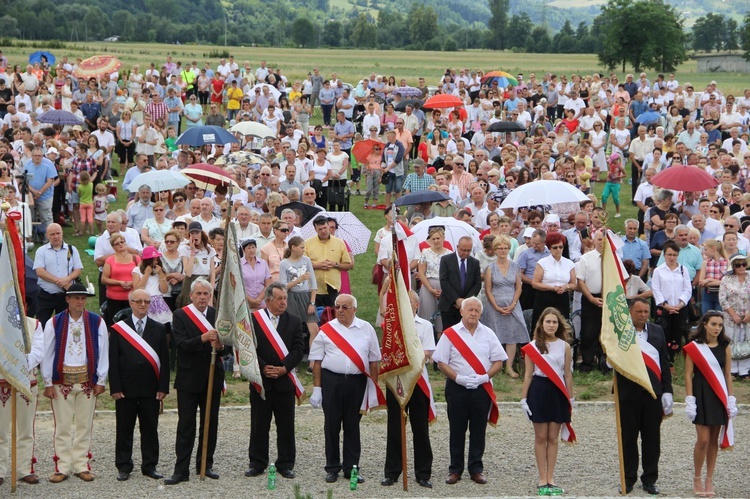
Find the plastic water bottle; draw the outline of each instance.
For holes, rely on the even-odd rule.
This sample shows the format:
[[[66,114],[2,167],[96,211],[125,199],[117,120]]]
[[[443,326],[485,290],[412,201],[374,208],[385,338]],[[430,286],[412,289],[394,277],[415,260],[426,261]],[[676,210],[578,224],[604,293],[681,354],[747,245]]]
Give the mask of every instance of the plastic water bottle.
[[[276,469],[274,464],[269,465],[268,474],[268,478],[267,489],[270,490],[275,490],[276,488]]]
[[[350,475],[350,490],[355,490],[357,489],[358,481],[358,468],[355,464],[352,468]]]

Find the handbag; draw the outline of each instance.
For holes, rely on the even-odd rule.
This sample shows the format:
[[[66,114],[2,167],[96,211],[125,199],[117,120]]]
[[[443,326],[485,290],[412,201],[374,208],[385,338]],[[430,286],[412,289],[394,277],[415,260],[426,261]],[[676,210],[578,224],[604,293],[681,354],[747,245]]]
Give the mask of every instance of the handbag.
[[[390,182],[391,179],[395,177],[395,174],[392,172],[385,172],[381,177],[381,184],[386,185]]]
[[[375,263],[372,270],[372,283],[379,286],[382,282],[384,277],[384,271],[383,266],[379,263]]]
[[[748,336],[746,326],[743,326],[737,330],[737,336],[741,337],[743,341],[735,341],[733,338],[730,345],[732,360],[742,360],[750,358],[750,339]]]

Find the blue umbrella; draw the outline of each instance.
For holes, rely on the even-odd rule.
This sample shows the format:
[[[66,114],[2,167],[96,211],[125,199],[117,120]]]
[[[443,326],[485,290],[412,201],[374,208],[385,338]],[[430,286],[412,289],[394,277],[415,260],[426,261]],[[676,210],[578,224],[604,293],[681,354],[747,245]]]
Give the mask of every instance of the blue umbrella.
[[[46,51],[38,51],[29,55],[29,63],[32,64],[37,63],[41,63],[42,56],[46,57],[47,63],[51,66],[55,64],[56,60],[55,56],[50,53]]]
[[[84,121],[78,118],[77,116],[70,112],[62,110],[50,110],[43,113],[36,118],[41,123],[61,125],[83,125]]]
[[[398,87],[394,89],[392,93],[396,93],[400,94],[403,98],[421,98],[423,95],[422,90],[415,87],[405,86],[403,87]]]
[[[184,132],[176,141],[176,145],[181,145],[185,144],[196,147],[205,145],[233,143],[238,141],[229,131],[217,126],[205,125],[207,126],[199,126],[191,128]]]

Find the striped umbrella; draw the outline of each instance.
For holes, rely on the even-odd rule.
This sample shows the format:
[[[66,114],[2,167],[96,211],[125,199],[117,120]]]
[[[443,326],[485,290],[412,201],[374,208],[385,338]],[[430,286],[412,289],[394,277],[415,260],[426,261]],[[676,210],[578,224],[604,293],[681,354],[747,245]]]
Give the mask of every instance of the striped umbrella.
[[[221,168],[217,166],[205,163],[198,163],[179,171],[180,173],[187,177],[195,183],[198,188],[213,192],[217,186],[223,185],[228,187],[231,194],[239,193],[241,189],[239,185]]]

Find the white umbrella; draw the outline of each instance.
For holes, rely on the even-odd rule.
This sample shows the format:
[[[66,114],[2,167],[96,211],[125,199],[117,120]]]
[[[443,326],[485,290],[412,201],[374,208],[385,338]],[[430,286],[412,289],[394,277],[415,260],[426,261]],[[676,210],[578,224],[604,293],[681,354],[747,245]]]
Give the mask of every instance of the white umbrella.
[[[301,236],[307,239],[316,235],[316,232],[313,225],[313,220],[321,216],[337,219],[338,225],[335,236],[347,242],[354,255],[366,253],[372,232],[351,212],[326,212],[322,211],[300,229]]]
[[[277,104],[279,99],[281,95],[281,92],[271,85],[266,83],[262,83],[254,86],[250,91],[251,94],[255,92],[255,89],[261,89],[261,96],[263,93],[263,87],[267,87],[271,96],[273,96]]]
[[[424,220],[410,229],[418,242],[422,242],[427,240],[429,229],[434,226],[440,226],[444,228],[445,232],[445,240],[451,244],[455,251],[461,238],[466,236],[471,238],[474,245],[474,253],[481,251],[482,247],[479,238],[479,234],[476,229],[466,222],[460,221],[452,217],[435,217],[435,218]]]
[[[513,190],[505,199],[500,206],[501,209],[509,208],[518,209],[518,208],[539,205],[550,205],[571,202],[581,202],[589,199],[586,195],[574,186],[566,182],[554,180],[541,180],[527,183]]]
[[[237,132],[247,136],[253,136],[261,138],[275,138],[277,134],[267,126],[261,123],[253,121],[240,121],[230,128],[230,132]]]
[[[136,176],[131,182],[130,186],[137,189],[144,185],[151,187],[152,191],[156,192],[179,189],[190,183],[189,179],[180,173],[169,170],[154,170],[146,173],[142,173]]]

